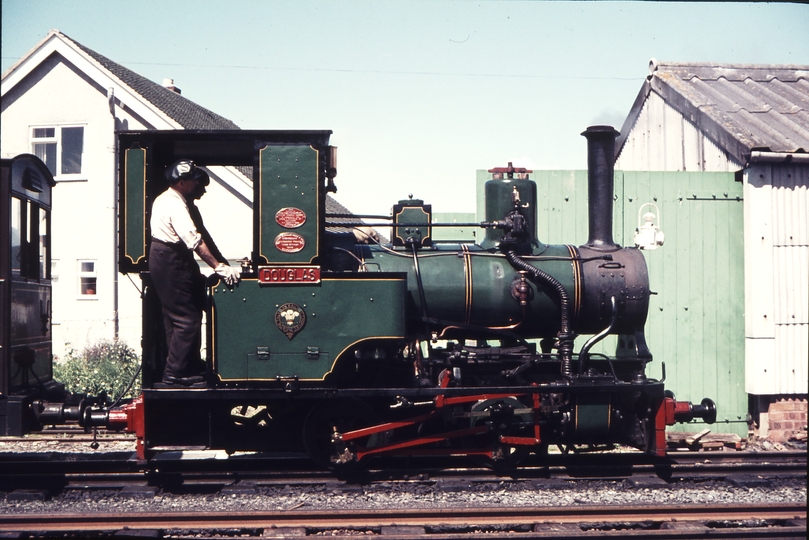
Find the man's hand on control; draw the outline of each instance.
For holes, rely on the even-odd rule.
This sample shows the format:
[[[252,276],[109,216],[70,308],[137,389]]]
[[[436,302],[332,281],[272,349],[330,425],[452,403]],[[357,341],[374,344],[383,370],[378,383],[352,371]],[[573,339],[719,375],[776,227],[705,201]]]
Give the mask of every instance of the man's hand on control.
[[[232,286],[239,282],[240,278],[240,270],[236,268],[230,266],[224,263],[219,263],[214,269],[217,275],[221,277],[228,286]]]

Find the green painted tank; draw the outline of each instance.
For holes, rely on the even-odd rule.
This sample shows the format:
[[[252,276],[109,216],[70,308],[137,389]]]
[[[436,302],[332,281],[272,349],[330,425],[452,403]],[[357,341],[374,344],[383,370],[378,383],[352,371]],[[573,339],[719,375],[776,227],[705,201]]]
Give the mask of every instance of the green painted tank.
[[[577,334],[595,334],[611,326],[610,332],[636,335],[641,344],[637,352],[646,352],[642,334],[648,308],[649,287],[645,261],[639,250],[622,248],[610,241],[578,247],[570,245],[546,245],[536,237],[536,185],[529,177],[530,170],[513,167],[510,162],[508,167],[491,169],[492,177],[485,185],[485,239],[479,244],[419,243],[415,237],[389,246],[375,245],[358,246],[360,271],[401,273],[407,275],[407,312],[411,332],[440,332],[442,336],[455,330],[482,337],[508,333],[520,338],[555,338]]]
[[[427,319],[443,327],[454,326],[472,331],[475,326],[481,335],[499,331],[511,331],[523,338],[554,337],[560,329],[561,311],[559,295],[553,287],[531,279],[527,272],[513,267],[504,253],[469,244],[438,244],[428,249],[413,252],[389,249],[379,246],[363,246],[361,253],[364,268],[371,272],[398,272],[407,274],[407,310],[413,332]],[[637,249],[618,249],[611,253],[594,252],[584,247],[579,248],[569,245],[543,245],[529,255],[519,257],[559,282],[568,294],[572,310],[571,330],[578,334],[593,334],[609,326],[612,315],[610,297],[616,296],[617,317],[612,333],[635,333],[645,323],[649,292],[645,261]]]

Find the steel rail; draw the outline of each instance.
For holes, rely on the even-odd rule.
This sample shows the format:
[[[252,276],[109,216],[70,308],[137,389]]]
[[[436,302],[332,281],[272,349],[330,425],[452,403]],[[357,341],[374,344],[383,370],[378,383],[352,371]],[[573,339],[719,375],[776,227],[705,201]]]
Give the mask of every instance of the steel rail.
[[[370,469],[355,472],[367,479],[415,478],[432,479],[447,477],[507,477],[514,480],[537,480],[545,478],[628,478],[639,475],[681,480],[692,478],[720,478],[743,473],[779,477],[806,477],[806,452],[770,453],[728,453],[681,454],[654,461],[641,454],[548,455],[543,465],[539,459],[528,458],[525,464],[513,469],[489,470],[459,458],[439,460],[429,459],[408,462],[392,459],[368,463]],[[238,456],[227,459],[167,459],[144,463],[133,460],[131,452],[61,453],[49,452],[0,454],[0,485],[11,486],[18,482],[49,476],[63,476],[126,473],[157,479],[163,473],[198,475],[217,477],[238,473],[241,478],[275,478],[282,476],[301,478],[309,475],[322,481],[326,477],[340,478],[350,471],[334,473],[315,468],[306,456]]]
[[[579,525],[612,522],[695,522],[760,520],[805,520],[807,512],[804,503],[772,503],[768,504],[724,504],[613,506],[514,507],[508,508],[435,508],[348,510],[305,510],[242,512],[150,512],[73,514],[65,513],[0,515],[0,531],[12,532],[53,531],[93,531],[127,529],[267,528],[278,527],[338,527],[427,526],[482,526],[498,524],[521,525],[574,523]]]

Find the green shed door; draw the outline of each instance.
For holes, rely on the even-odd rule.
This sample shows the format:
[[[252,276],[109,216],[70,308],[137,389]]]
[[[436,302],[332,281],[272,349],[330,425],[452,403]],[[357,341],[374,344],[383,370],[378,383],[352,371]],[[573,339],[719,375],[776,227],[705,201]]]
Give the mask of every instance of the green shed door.
[[[742,184],[736,182],[734,173],[688,172],[649,173],[645,172],[623,172],[624,199],[623,204],[624,231],[629,245],[638,221],[638,209],[646,202],[656,203],[660,210],[665,242],[659,249],[645,252],[652,290],[659,293],[651,298],[647,338],[657,352],[656,359],[666,362],[667,386],[681,399],[687,399],[697,403],[704,397],[715,399],[718,408],[717,424],[709,428],[714,432],[733,433],[746,438],[748,429],[746,422],[748,403],[744,380],[744,252]],[[660,362],[655,362],[651,372],[654,377],[660,374]],[[693,431],[695,427],[686,425],[678,429]]]
[[[742,184],[735,181],[734,173],[689,172],[615,172],[614,240],[621,245],[633,246],[639,211],[644,203],[654,203],[659,210],[658,220],[665,235],[665,244],[656,250],[644,251],[649,270],[651,290],[658,293],[651,297],[646,332],[647,341],[654,358],[647,374],[660,379],[662,362],[666,365],[666,388],[672,390],[679,399],[698,403],[706,396],[715,400],[719,419],[710,429],[716,433],[735,433],[743,437],[747,435],[747,396],[744,390],[744,276]],[[532,175],[538,187],[538,235],[541,242],[583,244],[588,240],[587,197],[587,171],[537,171]],[[604,342],[602,352],[615,353],[615,338]],[[704,427],[684,425],[676,430],[699,431]],[[582,336],[577,342],[577,351],[589,336]],[[478,182],[483,176],[479,170]]]

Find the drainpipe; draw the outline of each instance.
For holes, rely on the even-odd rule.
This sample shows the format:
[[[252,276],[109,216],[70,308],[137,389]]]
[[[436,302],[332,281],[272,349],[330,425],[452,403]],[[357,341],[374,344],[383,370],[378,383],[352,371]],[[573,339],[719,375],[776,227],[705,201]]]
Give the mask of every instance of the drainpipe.
[[[117,173],[116,169],[117,159],[117,148],[116,125],[115,106],[114,87],[109,87],[107,93],[108,104],[111,117],[111,127],[112,139],[110,149],[112,156],[112,177],[113,181],[112,214],[113,223],[112,232],[112,247],[113,257],[112,280],[113,286],[112,290],[113,306],[113,327],[115,340],[119,339],[119,313],[118,272],[117,225],[118,209],[117,186]]]

